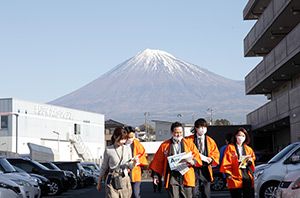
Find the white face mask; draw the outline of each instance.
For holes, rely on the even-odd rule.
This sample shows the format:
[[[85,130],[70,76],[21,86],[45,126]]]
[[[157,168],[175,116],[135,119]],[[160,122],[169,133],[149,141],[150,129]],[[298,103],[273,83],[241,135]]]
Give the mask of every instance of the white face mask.
[[[203,135],[207,132],[207,128],[206,127],[204,128],[198,128],[197,131],[198,135],[202,136]]]
[[[238,143],[241,144],[243,144],[246,138],[243,136],[237,136],[236,138]]]
[[[126,144],[130,144],[133,143],[133,139],[135,138],[129,138],[131,139],[127,139]]]
[[[126,140],[125,139],[121,139],[123,140],[120,140],[120,142],[122,145],[125,144]]]
[[[173,136],[173,138],[175,141],[179,141],[179,142],[183,139],[182,135],[181,137]]]

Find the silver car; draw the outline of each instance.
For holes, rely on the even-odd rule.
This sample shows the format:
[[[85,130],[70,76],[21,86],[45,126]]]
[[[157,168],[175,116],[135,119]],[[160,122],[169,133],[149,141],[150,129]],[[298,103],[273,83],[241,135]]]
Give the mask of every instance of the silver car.
[[[23,198],[23,195],[21,194],[25,194],[25,192],[21,192],[19,185],[12,181],[8,179],[4,176],[0,174],[0,197],[9,198]]]
[[[291,144],[286,147],[276,155],[266,164],[261,165],[257,166],[254,175],[254,180],[255,198],[275,198],[277,189],[280,182],[284,176],[293,171],[300,170],[300,142],[296,142]]]
[[[300,171],[293,171],[286,175],[280,183],[277,192],[277,198],[299,198],[300,194]]]

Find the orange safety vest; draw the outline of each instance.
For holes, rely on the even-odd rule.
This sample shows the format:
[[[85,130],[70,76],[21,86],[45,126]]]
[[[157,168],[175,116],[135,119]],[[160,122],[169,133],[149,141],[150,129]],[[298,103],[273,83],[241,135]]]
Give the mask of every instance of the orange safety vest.
[[[210,172],[211,181],[213,181],[213,174],[212,167],[211,165],[218,165],[219,164],[219,160],[220,156],[218,148],[214,140],[210,137],[206,135],[205,134],[206,140],[206,146],[208,154],[208,158],[209,157],[213,159],[213,163],[208,166],[209,174]],[[190,141],[194,142],[195,135],[191,135],[186,138],[187,139]],[[197,164],[196,163],[196,167],[198,167],[201,165]]]
[[[228,145],[225,151],[223,160],[220,168],[220,172],[226,173],[231,175],[232,176],[232,180],[227,179],[228,189],[242,188],[243,186],[243,180],[241,171],[239,167],[239,164],[237,151],[234,144],[233,143],[229,145]],[[248,146],[244,144],[246,155],[251,155],[253,160],[252,164],[250,167],[252,171],[252,174],[255,170],[255,166],[254,163],[255,159],[255,155],[251,147]],[[254,187],[254,183],[253,176],[249,170],[247,171],[250,176],[252,183],[252,187]]]
[[[164,188],[167,189],[169,184],[170,176],[170,171],[168,167],[168,162],[167,158],[169,155],[170,147],[171,143],[171,139],[169,139],[161,144],[148,168],[149,169],[156,172],[161,175],[164,175]],[[202,163],[202,162],[200,158],[198,150],[194,144],[187,140],[183,138],[184,151],[187,153],[192,152],[193,158],[194,160],[195,158],[197,162],[201,167]],[[184,174],[184,179],[183,184],[186,186],[195,187],[195,175],[193,167],[189,167],[191,168]]]
[[[141,172],[141,167],[139,166],[147,166],[148,164],[145,153],[145,149],[142,144],[141,144],[139,140],[135,139],[134,138],[132,145],[133,143],[133,156],[135,156],[139,154],[139,162],[140,164],[131,170],[131,182],[141,182],[141,177],[142,173]]]

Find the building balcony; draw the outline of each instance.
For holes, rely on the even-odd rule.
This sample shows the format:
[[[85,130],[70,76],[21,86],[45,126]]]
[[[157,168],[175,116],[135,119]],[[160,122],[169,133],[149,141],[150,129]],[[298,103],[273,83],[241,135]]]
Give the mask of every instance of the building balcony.
[[[299,101],[300,93],[300,86],[298,86],[282,94],[281,96],[274,100],[269,102],[252,112],[247,115],[247,124],[251,124],[253,130],[263,130],[261,131],[274,130],[280,127],[284,127],[294,122],[299,122],[300,116],[295,114],[295,112],[300,112],[300,99]]]
[[[244,20],[249,20],[258,19],[262,14],[264,10],[268,5],[271,1],[272,0],[249,0],[243,11],[243,16]]]
[[[279,44],[270,52],[264,58],[245,78],[245,87],[247,95],[254,94],[268,94],[272,92],[276,88],[287,81],[291,81],[292,77],[300,73],[300,23],[287,36],[283,38]],[[300,20],[300,14],[299,17]]]
[[[244,40],[244,56],[247,57],[261,56],[265,56],[295,27],[299,24],[300,20],[300,0],[272,0],[268,5],[263,11],[263,13],[259,16],[258,20],[250,31],[247,35]],[[244,12],[248,13],[254,10],[250,8],[256,3],[261,1],[256,0],[252,0],[248,2]],[[250,4],[248,9],[248,4]]]

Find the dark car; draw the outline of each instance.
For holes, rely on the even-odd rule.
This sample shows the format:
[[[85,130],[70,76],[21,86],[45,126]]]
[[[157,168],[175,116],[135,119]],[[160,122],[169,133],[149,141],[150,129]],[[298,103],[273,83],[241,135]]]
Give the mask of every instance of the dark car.
[[[51,184],[50,180],[43,176],[37,174],[31,173],[29,175],[34,179],[35,179],[38,184],[40,187],[41,191],[41,195],[48,195],[50,192]],[[13,166],[17,172],[21,173],[25,173],[28,174],[28,173],[22,169],[18,167],[13,165]]]
[[[75,175],[72,171],[67,170],[63,170],[59,168],[54,164],[51,162],[40,162],[41,164],[45,166],[51,170],[57,170],[64,171],[66,176],[68,179],[70,187],[72,190],[76,189],[78,185],[77,184],[77,179]]]
[[[16,157],[6,158],[10,162],[9,163],[22,169],[28,173],[32,173],[44,176],[50,180],[51,184],[49,195],[58,195],[65,191],[69,188],[68,181],[68,180],[63,171],[54,170],[50,170],[46,167],[37,162],[36,161],[25,158]]]
[[[84,174],[83,173],[84,169],[83,168],[80,164],[80,162],[72,161],[58,161],[54,162],[51,162],[54,164],[59,168],[62,170],[68,170],[74,173],[76,177],[77,181],[78,187],[83,187],[85,184],[86,183]]]

